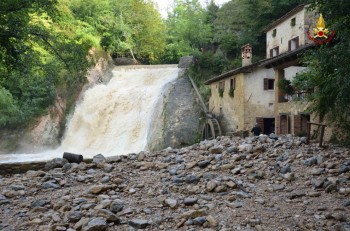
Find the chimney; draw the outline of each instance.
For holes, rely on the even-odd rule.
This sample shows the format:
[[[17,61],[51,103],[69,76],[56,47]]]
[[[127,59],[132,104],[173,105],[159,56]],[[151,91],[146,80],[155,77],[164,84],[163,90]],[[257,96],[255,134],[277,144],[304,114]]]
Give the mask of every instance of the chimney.
[[[241,51],[242,49],[242,66],[246,66],[252,64],[252,48],[250,44],[249,43],[247,44],[243,46],[242,45]]]

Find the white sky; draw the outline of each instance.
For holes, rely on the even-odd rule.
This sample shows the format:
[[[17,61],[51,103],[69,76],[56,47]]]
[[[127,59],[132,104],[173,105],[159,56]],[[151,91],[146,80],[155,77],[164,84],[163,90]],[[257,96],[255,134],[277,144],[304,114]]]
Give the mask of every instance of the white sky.
[[[166,17],[168,8],[170,8],[172,6],[173,2],[173,0],[154,0],[155,3],[158,4],[159,9],[163,18],[165,18]],[[231,1],[229,0],[214,0],[215,3],[220,6],[225,3]],[[210,2],[210,0],[201,0],[199,1],[203,4]]]

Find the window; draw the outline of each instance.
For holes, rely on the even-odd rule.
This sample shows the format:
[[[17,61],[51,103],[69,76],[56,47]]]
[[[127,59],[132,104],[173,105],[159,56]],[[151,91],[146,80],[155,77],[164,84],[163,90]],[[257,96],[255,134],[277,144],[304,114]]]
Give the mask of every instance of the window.
[[[264,78],[264,90],[274,90],[274,81],[276,80],[272,79]]]
[[[270,57],[274,57],[278,55],[279,55],[279,48],[277,45],[277,47],[270,49]]]
[[[277,31],[275,28],[272,33],[272,37],[276,37]]]
[[[235,89],[235,78],[231,79],[230,80],[230,89]]]
[[[298,36],[294,38],[290,40],[289,39],[288,46],[288,50],[291,51],[296,49],[299,48],[299,38]]]
[[[234,92],[236,83],[235,82],[236,79],[234,78],[232,79],[230,79],[230,84],[229,95],[230,97],[234,97]]]
[[[292,18],[291,21],[291,25],[292,27],[296,25],[296,18]]]
[[[220,81],[219,83],[219,87],[218,92],[220,97],[223,97],[224,89],[225,88],[224,84],[225,82],[224,81]]]

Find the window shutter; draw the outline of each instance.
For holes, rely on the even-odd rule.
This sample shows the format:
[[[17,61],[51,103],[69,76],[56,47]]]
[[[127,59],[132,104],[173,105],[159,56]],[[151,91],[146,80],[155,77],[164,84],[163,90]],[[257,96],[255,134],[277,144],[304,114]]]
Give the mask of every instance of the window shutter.
[[[264,78],[264,80],[263,84],[264,90],[268,90],[268,79],[266,78]]]
[[[291,51],[291,40],[289,40],[288,43],[288,51]]]
[[[273,49],[270,49],[270,57],[273,57]]]
[[[296,46],[296,48],[299,48],[299,36],[295,38]]]
[[[279,46],[277,46],[276,49],[276,55],[279,55]]]
[[[256,122],[261,129],[262,132],[260,133],[264,134],[264,118],[262,117],[256,117]]]
[[[301,131],[301,115],[294,115],[294,135],[299,135]]]

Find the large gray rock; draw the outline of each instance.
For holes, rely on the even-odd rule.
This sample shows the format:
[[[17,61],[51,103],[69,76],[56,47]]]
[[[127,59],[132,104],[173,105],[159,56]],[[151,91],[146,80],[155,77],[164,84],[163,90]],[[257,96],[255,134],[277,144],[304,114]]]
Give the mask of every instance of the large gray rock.
[[[88,223],[83,226],[82,231],[102,231],[107,230],[108,227],[107,222],[105,218],[97,217],[99,218],[94,218],[88,222]]]
[[[197,137],[200,132],[200,126],[199,119],[201,116],[201,109],[198,98],[191,84],[185,69],[179,71],[179,78],[167,85],[163,96],[157,104],[157,111],[154,113],[153,120],[150,127],[148,138],[148,149],[152,151],[159,150],[169,147],[177,148],[191,145],[196,142]]]

